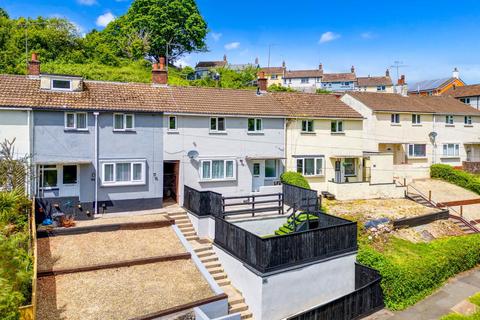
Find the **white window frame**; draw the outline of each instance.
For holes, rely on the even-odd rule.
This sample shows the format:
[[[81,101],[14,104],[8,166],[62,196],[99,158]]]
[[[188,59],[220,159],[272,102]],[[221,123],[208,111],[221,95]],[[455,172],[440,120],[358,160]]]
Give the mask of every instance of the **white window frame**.
[[[227,121],[225,117],[210,117],[209,122],[209,128],[211,133],[225,133],[227,129],[227,125],[226,127]],[[218,129],[219,119],[224,119],[224,130],[220,130]],[[211,128],[212,120],[213,119],[215,119],[215,129],[213,129]]]
[[[201,160],[200,161],[200,171],[199,169],[200,177],[200,182],[219,181],[236,181],[237,179],[237,168],[235,159],[203,159]],[[223,174],[224,174],[223,178],[212,178],[213,171],[213,161],[223,161],[224,171],[223,169]],[[226,177],[227,162],[232,162],[233,164],[233,176],[231,177]],[[203,171],[203,165],[206,161],[210,163],[209,169],[209,173],[208,178],[204,178]]]
[[[131,113],[114,113],[113,116],[113,131],[120,132],[131,131],[135,131],[135,115]],[[115,118],[118,114],[119,115],[123,116],[122,124],[122,128],[121,129],[115,128]],[[132,127],[130,128],[126,128],[127,121],[127,117],[130,116],[132,117]]]
[[[58,91],[72,91],[72,81],[71,79],[67,79],[51,78],[50,81],[50,86],[51,90]],[[69,88],[58,88],[54,87],[54,81],[64,81],[69,83]]]
[[[315,132],[314,120],[306,119],[302,120],[301,121],[301,132],[304,133],[310,133],[310,134]],[[311,131],[308,130],[309,126],[308,125],[309,122],[311,122]],[[304,125],[303,127],[304,122],[306,123],[305,130],[303,129]]]
[[[464,123],[466,126],[470,126],[473,125],[472,116],[464,116]]]
[[[449,157],[458,158],[459,156],[459,149],[460,145],[457,143],[444,143],[442,148],[443,152],[443,157]],[[454,153],[450,154],[449,154],[451,150]],[[451,146],[451,149],[450,148]]]
[[[121,186],[142,185],[146,185],[146,160],[142,160],[136,159],[132,160],[128,159],[117,159],[113,160],[100,160],[101,168],[101,185],[106,187],[113,186]],[[129,181],[116,181],[116,166],[120,163],[128,163],[130,166],[130,177]],[[139,164],[143,167],[141,172],[142,178],[139,180],[133,180],[133,170],[135,164]],[[113,181],[105,181],[105,171],[106,173],[105,166],[108,165],[113,165]]]
[[[86,112],[65,112],[64,115],[64,126],[65,130],[78,131],[88,131],[88,113]],[[86,127],[84,128],[78,128],[77,125],[77,116],[78,114],[82,114],[85,115],[85,119]],[[74,126],[72,127],[68,127],[67,124],[68,123],[67,119],[68,115],[72,115],[73,113],[74,119]]]
[[[344,121],[342,120],[334,120],[332,121],[331,122],[331,133],[336,134],[340,134],[345,132],[344,125]],[[335,124],[335,131],[332,130],[332,124]],[[338,130],[338,127],[340,123],[341,125],[341,130]]]
[[[408,148],[407,152],[408,158],[413,159],[419,159],[426,158],[427,156],[427,145],[422,143],[417,143],[419,144],[408,144]],[[420,155],[422,156],[415,155],[415,146],[417,145],[421,145],[425,146],[425,155]],[[410,152],[410,146],[413,146],[413,153]]]
[[[325,175],[325,157],[297,157],[296,159],[295,157],[296,172],[298,172],[298,161],[302,161],[302,170],[301,174],[306,177],[321,177]],[[305,160],[312,159],[314,160],[314,174],[305,174]],[[321,169],[320,173],[318,173],[317,160],[321,160],[322,164],[321,165]]]
[[[377,92],[382,92],[386,91],[386,86],[384,85],[380,85],[378,86],[377,87]]]
[[[446,115],[445,118],[445,124],[449,126],[455,125],[454,124],[454,116],[452,115]]]
[[[176,116],[168,116],[167,121],[167,131],[172,132],[178,132],[178,117]],[[170,126],[170,122],[171,118],[174,118],[175,124],[175,128],[171,128]]]
[[[396,125],[400,124],[400,114],[398,113],[392,113],[391,116],[391,123],[392,125]]]
[[[421,115],[419,114],[412,114],[412,124],[415,125],[420,125],[422,123],[421,120]]]
[[[308,84],[309,82],[309,78],[307,77],[303,77],[305,78],[300,78],[300,83],[303,84]]]
[[[261,118],[248,118],[247,121],[247,132],[250,133],[263,133],[263,119]],[[252,120],[254,121],[254,130],[249,130],[249,121]],[[258,121],[260,121],[260,129],[258,126]]]
[[[347,177],[353,177],[357,176],[357,167],[358,163],[357,158],[344,158],[342,164],[344,168],[344,176]],[[353,160],[353,164],[354,172],[352,173],[347,174],[345,171],[345,167],[346,159],[351,159]]]

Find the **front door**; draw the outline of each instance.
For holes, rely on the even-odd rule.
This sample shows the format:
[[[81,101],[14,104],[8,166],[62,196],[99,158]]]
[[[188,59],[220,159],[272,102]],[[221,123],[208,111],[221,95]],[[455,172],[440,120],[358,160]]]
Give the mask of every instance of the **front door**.
[[[163,191],[163,195],[164,201],[172,200],[178,203],[178,187],[179,165],[179,161],[165,161],[164,164]]]
[[[66,197],[79,197],[79,166],[75,164],[66,164],[64,165],[39,165],[39,176],[38,195],[45,198]]]
[[[335,163],[335,182],[340,183],[342,182],[341,163],[341,160],[336,160]]]
[[[259,191],[260,187],[264,185],[265,175],[265,170],[264,161],[256,161],[252,163],[252,191]]]

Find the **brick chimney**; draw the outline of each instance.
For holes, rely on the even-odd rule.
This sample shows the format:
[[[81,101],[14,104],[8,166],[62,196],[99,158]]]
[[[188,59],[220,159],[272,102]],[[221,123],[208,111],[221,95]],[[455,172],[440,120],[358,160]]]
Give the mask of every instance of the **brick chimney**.
[[[282,63],[282,68],[285,69],[286,67],[286,63],[284,60]]]
[[[38,54],[37,53],[32,53],[31,58],[31,59],[28,63],[28,65],[27,72],[29,76],[39,76],[40,74],[40,62],[38,58]]]
[[[386,77],[390,77],[389,68],[388,70],[387,68],[385,73]]]
[[[351,73],[355,73],[355,68],[352,64],[351,71]]]
[[[267,91],[267,78],[265,77],[265,73],[264,71],[260,71],[258,74],[258,80],[257,78],[259,92],[262,93],[268,92]]]
[[[156,85],[167,85],[168,81],[168,73],[165,68],[165,58],[160,56],[159,63],[157,63],[153,64],[152,75],[152,83]]]
[[[223,59],[224,62],[227,62],[227,56],[228,55],[224,54]]]
[[[323,65],[321,62],[319,65],[319,71],[323,73]]]
[[[400,79],[398,79],[398,81],[397,85],[402,86],[400,85],[404,85],[406,84],[405,79],[405,75],[401,75]]]

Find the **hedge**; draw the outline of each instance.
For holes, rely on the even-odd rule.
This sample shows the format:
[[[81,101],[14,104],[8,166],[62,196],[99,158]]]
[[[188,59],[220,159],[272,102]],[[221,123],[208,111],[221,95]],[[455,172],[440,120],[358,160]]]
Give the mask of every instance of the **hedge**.
[[[360,247],[357,259],[360,263],[367,265],[379,271],[382,276],[382,286],[384,293],[386,306],[392,310],[401,310],[414,304],[430,294],[452,276],[477,266],[480,262],[480,234],[440,239],[427,243],[414,243],[393,237],[389,239],[381,252],[372,247],[367,240],[360,241]]]
[[[443,164],[436,164],[431,166],[430,170],[430,174],[432,178],[440,179],[464,188],[472,191],[480,195],[480,179],[474,175],[461,170],[454,169],[452,166]]]
[[[304,176],[299,173],[291,171],[287,171],[289,172],[282,173],[280,178],[282,183],[289,184],[307,189],[310,189],[310,186],[308,182],[305,178]]]

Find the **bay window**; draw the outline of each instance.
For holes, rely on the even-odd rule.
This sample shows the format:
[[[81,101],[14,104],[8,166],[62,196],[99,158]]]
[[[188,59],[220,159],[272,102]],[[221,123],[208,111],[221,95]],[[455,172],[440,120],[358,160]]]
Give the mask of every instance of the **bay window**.
[[[116,161],[101,161],[102,175],[102,186],[128,185],[138,185],[146,183],[146,164],[144,160],[126,161],[128,160],[120,160]]]
[[[235,160],[202,160],[200,168],[200,176],[202,181],[215,180],[236,180],[236,175]]]
[[[322,157],[306,157],[304,158],[297,158],[296,162],[297,164],[297,172],[300,173],[305,176],[320,176],[324,175],[324,158]]]
[[[408,157],[413,158],[421,158],[426,157],[426,144],[409,144],[408,147]]]
[[[443,156],[451,157],[455,157],[459,156],[459,144],[443,144]]]

